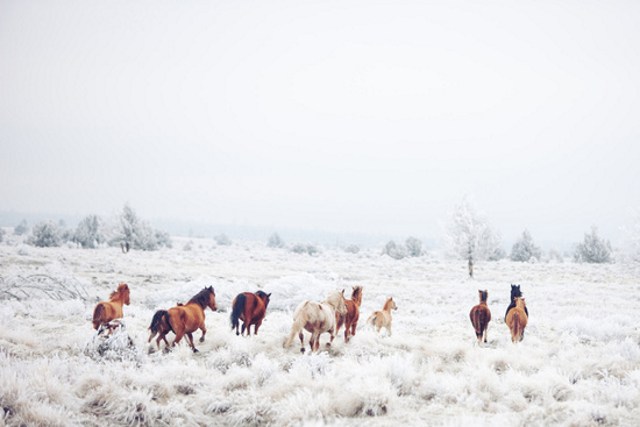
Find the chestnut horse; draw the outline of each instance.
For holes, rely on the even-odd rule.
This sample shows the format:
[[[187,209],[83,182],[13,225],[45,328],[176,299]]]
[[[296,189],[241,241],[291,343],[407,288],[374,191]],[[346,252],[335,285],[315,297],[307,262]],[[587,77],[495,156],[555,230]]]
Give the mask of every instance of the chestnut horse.
[[[294,322],[289,336],[285,342],[283,347],[289,347],[297,334],[301,343],[300,352],[305,353],[303,329],[311,333],[309,344],[312,352],[319,350],[319,338],[322,333],[329,333],[331,338],[326,347],[329,347],[335,336],[336,319],[337,314],[344,315],[347,311],[344,298],[344,291],[333,291],[324,302],[320,303],[312,301],[304,301],[298,305],[294,313]]]
[[[392,321],[391,310],[397,310],[397,306],[395,302],[391,296],[386,301],[381,311],[376,311],[368,318],[366,323],[372,325],[376,327],[376,331],[379,333],[382,327],[386,328],[389,337],[392,333],[391,331]]]
[[[357,324],[359,319],[359,310],[361,305],[363,288],[360,286],[352,287],[351,300],[345,300],[345,303],[347,311],[345,315],[338,315],[337,319],[336,336],[344,323],[345,329],[344,336],[345,342],[348,342],[351,336],[355,336]]]
[[[202,335],[198,341],[204,342],[206,331],[204,310],[208,307],[213,311],[217,310],[214,290],[211,286],[202,290],[188,301],[186,304],[180,304],[168,310],[159,310],[155,313],[149,328],[151,333],[148,342],[152,340],[157,333],[158,335],[156,342],[159,350],[161,341],[163,339],[167,347],[170,346],[165,336],[170,332],[174,332],[175,336],[173,347],[179,342],[186,333],[191,348],[195,352],[199,351],[194,346],[192,333],[198,329],[202,330]]]
[[[248,335],[250,335],[250,326],[254,324],[254,335],[257,335],[257,332],[265,316],[270,299],[270,295],[262,291],[258,291],[255,293],[245,292],[237,295],[232,302],[232,312],[230,316],[231,328],[236,330],[236,335],[244,334],[246,329]],[[239,331],[239,320],[243,320],[242,331]]]
[[[479,304],[472,308],[469,315],[472,324],[475,330],[476,335],[479,345],[482,341],[487,342],[487,335],[488,325],[491,319],[491,313],[487,303],[488,294],[487,290],[478,290],[479,296]]]
[[[505,320],[506,322],[507,315],[510,310],[516,306],[515,302],[515,298],[520,297],[522,297],[522,292],[520,288],[520,285],[513,285],[512,283],[511,287],[510,304],[507,308],[506,312],[505,313]],[[528,317],[529,314],[527,308],[525,306],[525,312]]]
[[[109,322],[115,319],[123,317],[123,305],[130,305],[130,291],[128,285],[124,283],[120,283],[115,291],[111,293],[109,301],[103,301],[98,303],[94,309],[93,318],[93,327],[97,330],[101,325]]]
[[[512,340],[514,343],[522,341],[525,327],[526,327],[528,321],[528,317],[526,313],[526,308],[525,299],[520,297],[515,297],[515,307],[510,310],[507,314],[506,322],[511,332]]]

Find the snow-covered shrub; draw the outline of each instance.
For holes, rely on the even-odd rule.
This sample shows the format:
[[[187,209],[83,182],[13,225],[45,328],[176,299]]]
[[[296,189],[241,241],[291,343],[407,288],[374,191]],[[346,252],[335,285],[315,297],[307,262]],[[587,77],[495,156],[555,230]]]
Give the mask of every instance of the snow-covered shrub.
[[[39,247],[58,247],[62,242],[61,230],[57,223],[50,221],[43,221],[35,224],[32,231],[27,241],[28,244]]]
[[[78,243],[84,248],[95,248],[106,241],[106,238],[103,229],[103,221],[96,215],[90,215],[81,220],[76,229],[73,240]]]
[[[405,244],[406,249],[409,256],[413,257],[417,257],[422,255],[422,242],[418,239],[414,237],[410,237],[406,239]]]
[[[268,247],[273,248],[280,248],[284,247],[284,242],[281,238],[277,233],[273,233],[269,238],[267,244]]]
[[[577,245],[574,255],[574,260],[578,262],[597,263],[608,263],[613,261],[611,255],[612,251],[610,243],[608,240],[601,239],[597,234],[597,229],[594,225],[590,233],[585,233],[583,242]]]
[[[29,230],[29,228],[26,220],[23,219],[14,229],[14,234],[20,236],[26,234]]]
[[[513,245],[511,253],[510,258],[513,261],[525,262],[529,261],[533,258],[537,261],[539,261],[541,256],[541,252],[540,248],[535,245],[531,236],[528,230],[524,230],[523,234],[517,242]]]
[[[405,247],[401,245],[397,245],[392,239],[385,246],[383,250],[383,254],[385,254],[395,259],[401,259],[407,256],[407,251]]]
[[[309,244],[295,244],[291,249],[292,252],[300,254],[306,253],[310,255],[314,255],[318,253],[318,249],[313,245]]]
[[[547,254],[547,258],[546,261],[549,262],[553,262],[562,263],[564,262],[564,258],[562,254],[560,252],[553,249],[550,249]]]
[[[184,244],[183,249],[185,251],[191,251],[193,248],[193,242],[194,241],[190,240]]]
[[[109,244],[112,246],[119,246],[123,242],[128,242],[133,249],[148,250],[156,250],[162,246],[171,247],[171,241],[167,233],[153,229],[147,222],[139,219],[134,211],[129,205],[125,205],[122,212],[118,218],[109,238]]]
[[[228,246],[232,243],[230,239],[226,234],[222,233],[215,236],[214,237],[215,242],[219,245],[224,246]]]
[[[360,249],[360,248],[358,245],[353,244],[346,246],[344,249],[345,252],[354,254],[359,253]]]
[[[2,242],[5,234],[5,230],[1,228],[0,229],[0,242]]]
[[[626,247],[626,254],[631,261],[640,262],[640,208],[636,208],[633,212],[633,219],[630,225],[622,227],[625,236],[626,236],[624,244]]]

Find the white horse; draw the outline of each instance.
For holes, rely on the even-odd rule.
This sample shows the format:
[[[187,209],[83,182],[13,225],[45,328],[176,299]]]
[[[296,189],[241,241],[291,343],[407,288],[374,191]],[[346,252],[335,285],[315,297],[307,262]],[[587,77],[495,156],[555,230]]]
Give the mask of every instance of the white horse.
[[[296,309],[293,316],[294,320],[290,334],[284,345],[289,348],[297,333],[301,343],[301,352],[305,353],[303,329],[311,333],[309,344],[312,352],[319,350],[319,338],[322,333],[328,332],[331,338],[327,346],[328,348],[336,335],[336,313],[343,315],[347,313],[343,291],[335,291],[330,294],[324,302],[320,303],[312,301],[303,301]]]

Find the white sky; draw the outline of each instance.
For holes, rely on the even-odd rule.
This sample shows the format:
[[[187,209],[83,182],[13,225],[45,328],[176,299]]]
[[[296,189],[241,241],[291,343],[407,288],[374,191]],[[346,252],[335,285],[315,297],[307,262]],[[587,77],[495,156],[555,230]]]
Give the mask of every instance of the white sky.
[[[115,213],[128,201],[142,217],[360,232],[391,233],[438,237],[442,221],[465,194],[470,195],[507,239],[512,239],[527,227],[537,241],[579,241],[593,223],[614,240],[631,207],[640,206],[640,4],[636,1],[280,1],[0,1],[0,211],[79,213]]]

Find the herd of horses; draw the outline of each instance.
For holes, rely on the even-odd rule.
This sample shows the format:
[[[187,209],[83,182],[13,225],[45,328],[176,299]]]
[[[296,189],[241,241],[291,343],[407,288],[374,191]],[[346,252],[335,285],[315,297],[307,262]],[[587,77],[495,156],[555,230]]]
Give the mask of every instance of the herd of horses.
[[[330,347],[335,337],[344,325],[344,341],[349,342],[350,338],[355,335],[360,313],[363,290],[362,286],[354,286],[350,300],[344,297],[344,290],[331,292],[325,301],[319,302],[306,300],[299,304],[293,313],[293,324],[289,335],[283,344],[285,348],[290,347],[297,334],[300,341],[300,352],[305,353],[304,336],[303,330],[310,333],[309,346],[312,352],[317,352],[320,346],[319,339],[322,334],[329,333],[330,339],[326,346]],[[190,299],[186,304],[180,303],[169,309],[156,311],[149,327],[150,334],[148,343],[156,336],[156,345],[160,350],[160,342],[164,341],[166,350],[179,343],[185,334],[192,350],[197,352],[193,339],[193,333],[200,329],[202,333],[199,341],[203,343],[207,330],[205,324],[205,309],[218,310],[213,287],[209,286],[204,288]],[[256,335],[265,317],[271,294],[262,291],[240,293],[233,299],[230,318],[231,328],[235,329],[236,335],[251,335],[250,328],[254,325],[254,335]],[[130,305],[130,290],[127,284],[121,282],[108,300],[99,302],[95,307],[92,321],[94,329],[111,331],[110,323],[123,317],[123,305]],[[505,314],[505,321],[511,332],[512,342],[522,341],[528,318],[528,311],[519,285],[511,285],[511,302]],[[480,303],[471,309],[470,318],[479,344],[486,343],[488,325],[491,319],[491,312],[487,304],[488,290],[479,290]],[[378,333],[384,328],[389,336],[391,336],[392,312],[398,308],[393,298],[389,297],[385,302],[382,309],[374,312],[367,318],[366,323],[375,328]],[[175,336],[171,346],[166,337],[171,331]]]

